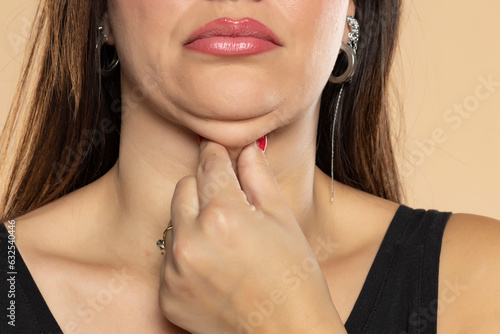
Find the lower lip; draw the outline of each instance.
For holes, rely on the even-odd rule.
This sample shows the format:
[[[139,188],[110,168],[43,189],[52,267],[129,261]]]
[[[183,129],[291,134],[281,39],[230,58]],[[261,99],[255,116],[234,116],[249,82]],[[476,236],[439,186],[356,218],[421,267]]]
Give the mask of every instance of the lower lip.
[[[271,51],[279,46],[269,41],[253,37],[239,37],[213,36],[215,37],[204,38],[196,40],[184,46],[185,48],[203,53],[215,55],[224,55],[228,56],[239,55],[251,55]]]

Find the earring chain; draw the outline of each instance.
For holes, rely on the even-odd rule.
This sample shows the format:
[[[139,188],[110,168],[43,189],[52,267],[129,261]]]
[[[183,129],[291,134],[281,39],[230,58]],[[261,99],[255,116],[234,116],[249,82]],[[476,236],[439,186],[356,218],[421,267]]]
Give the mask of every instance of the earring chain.
[[[344,87],[344,83],[342,83],[339,92],[337,99],[333,118],[331,144],[331,174],[331,203],[333,203],[334,195],[334,160],[335,128],[336,122]],[[359,36],[359,24],[357,20],[352,16],[348,15],[347,20],[350,30],[348,35],[349,39],[347,45],[352,48],[354,54],[356,54],[358,46]]]

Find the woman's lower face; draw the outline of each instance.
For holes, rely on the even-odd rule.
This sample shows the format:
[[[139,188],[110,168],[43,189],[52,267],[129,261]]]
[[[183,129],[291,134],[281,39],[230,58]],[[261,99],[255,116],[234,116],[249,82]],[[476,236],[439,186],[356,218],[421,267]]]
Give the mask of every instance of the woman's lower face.
[[[109,0],[107,23],[111,43],[116,46],[121,65],[123,109],[139,108],[159,115],[165,120],[182,126],[204,137],[230,147],[241,147],[278,128],[285,126],[305,112],[314,109],[327,82],[336,60],[345,29],[349,0],[245,0],[240,1],[186,0],[169,1],[163,0]]]

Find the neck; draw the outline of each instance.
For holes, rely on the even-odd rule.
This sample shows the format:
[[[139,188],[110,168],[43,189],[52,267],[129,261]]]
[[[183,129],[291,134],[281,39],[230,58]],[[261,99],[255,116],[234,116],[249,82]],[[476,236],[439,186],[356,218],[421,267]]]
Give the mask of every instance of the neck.
[[[107,227],[114,231],[112,235],[134,241],[134,250],[143,250],[148,254],[159,251],[154,244],[161,236],[170,219],[170,204],[176,184],[184,176],[196,174],[199,157],[199,147],[196,133],[169,121],[154,112],[138,108],[126,112],[122,122],[119,158],[116,164],[101,180],[108,184],[104,188],[109,189],[106,198],[113,198],[113,201],[106,200],[107,221],[113,222]],[[321,220],[318,215],[317,198],[321,192],[322,203],[330,200],[324,189],[315,185],[319,169],[315,166],[316,142],[316,128],[319,106],[319,100],[318,104],[292,122],[269,133],[266,157],[284,195],[304,233],[309,240],[316,238],[321,229],[315,222]],[[234,166],[241,148],[233,147],[229,151]]]

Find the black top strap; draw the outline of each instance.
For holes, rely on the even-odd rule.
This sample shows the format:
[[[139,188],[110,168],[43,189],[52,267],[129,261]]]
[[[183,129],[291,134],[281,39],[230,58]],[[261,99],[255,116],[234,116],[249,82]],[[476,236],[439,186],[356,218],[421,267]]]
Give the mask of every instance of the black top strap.
[[[398,209],[388,229],[366,279],[359,296],[345,325],[349,334],[360,333],[394,333],[398,334],[419,333],[436,334],[439,262],[442,238],[446,224],[452,213],[433,210],[412,209],[402,204]]]
[[[5,310],[10,309],[6,315],[13,315],[9,317],[2,316],[2,321],[0,324],[0,333],[18,333],[29,334],[33,333],[54,334],[59,334],[63,333],[53,316],[31,275],[14,243],[9,241],[9,233],[3,222],[0,226],[0,253],[2,262],[0,266],[1,278],[0,283],[1,305],[0,309]]]

